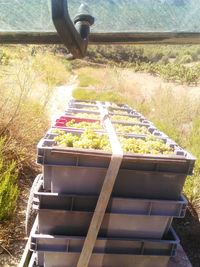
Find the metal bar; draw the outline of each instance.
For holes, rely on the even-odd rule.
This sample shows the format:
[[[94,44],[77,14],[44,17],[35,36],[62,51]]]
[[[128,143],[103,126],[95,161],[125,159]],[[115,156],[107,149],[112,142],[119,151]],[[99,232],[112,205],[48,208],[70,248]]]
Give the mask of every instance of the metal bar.
[[[167,32],[163,33],[163,32],[152,33],[148,32],[147,33],[91,33],[89,37],[89,44],[132,44],[136,43],[145,44],[200,44],[200,33],[193,33],[181,32],[177,33]],[[63,44],[60,38],[56,32],[0,32],[0,43],[3,44]]]
[[[33,252],[31,250],[30,252],[31,238],[32,234],[35,234],[36,233],[36,229],[38,224],[38,218],[37,216],[33,226],[28,240],[23,254],[20,262],[18,266],[19,267],[28,267],[32,257]]]
[[[68,4],[66,0],[52,0],[52,18],[56,29],[60,38],[65,45],[68,49],[76,58],[83,57],[87,48],[87,40],[83,40],[80,35],[77,31],[75,27],[70,18],[68,11]]]

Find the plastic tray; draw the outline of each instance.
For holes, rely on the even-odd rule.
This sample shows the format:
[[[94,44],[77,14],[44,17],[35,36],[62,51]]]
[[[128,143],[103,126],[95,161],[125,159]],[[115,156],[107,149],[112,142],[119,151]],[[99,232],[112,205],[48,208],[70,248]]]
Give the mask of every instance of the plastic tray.
[[[78,109],[68,108],[65,113],[67,115],[74,116],[75,118],[74,114],[80,113],[93,114],[100,115],[100,111],[98,110],[96,111],[84,109]],[[124,117],[137,118],[142,121],[143,120],[147,121],[146,120],[146,118],[142,115],[136,112],[133,112],[133,114],[126,114],[114,113],[110,113],[111,117],[113,115],[119,115]],[[125,123],[126,122],[126,118],[124,118]]]
[[[52,139],[52,140],[58,135],[55,133],[55,129],[58,129],[65,132],[65,133],[74,132],[79,132],[81,133],[85,131],[85,129],[83,128],[75,128],[66,126],[66,123],[70,121],[72,119],[62,120],[64,119],[60,120],[57,120],[56,124],[51,128],[48,130],[44,138],[47,139]],[[138,123],[132,124],[124,123],[123,126],[136,126],[148,128],[147,129],[150,135],[154,135],[156,138],[161,139],[165,142],[168,140],[167,136],[163,134],[164,133],[158,131],[155,127],[148,124],[142,123]],[[128,138],[146,138],[148,135],[149,134],[123,133],[117,132],[117,135],[120,136],[124,136]],[[87,120],[81,119],[83,120],[77,119],[74,121],[78,123],[81,122],[85,121],[88,122],[98,122],[98,120]],[[97,130],[94,132],[102,133],[106,133],[106,131],[102,124],[102,129]],[[121,124],[119,123],[113,123],[114,128],[115,126],[115,124]]]
[[[91,267],[120,267],[124,266],[129,267],[166,267],[171,256],[175,256],[177,247],[180,242],[172,228],[168,235],[164,240],[132,239],[107,239],[100,237],[97,240],[89,265]],[[36,251],[38,256],[37,261],[39,266],[56,267],[76,267],[80,254],[81,249],[84,241],[84,237],[50,236],[46,236],[36,234],[32,236],[32,250]]]
[[[67,127],[66,127],[66,123],[67,123],[72,120],[73,120],[77,123],[84,122],[91,122],[91,123],[101,121],[99,120],[91,119],[87,119],[79,118],[71,116],[61,116],[60,118],[56,120],[56,121],[53,125],[52,127],[54,128],[58,128],[62,127],[65,128],[69,128]]]
[[[182,195],[179,201],[165,201],[138,199],[112,198],[109,202],[103,222],[101,227],[100,234],[108,237],[135,238],[161,238],[168,231],[174,216],[175,217],[184,217],[186,209],[187,202]],[[97,197],[63,195],[40,192],[35,192],[34,203],[34,208],[38,210],[39,228],[39,232],[43,234],[64,235],[86,235],[97,201]]]
[[[82,109],[72,108],[68,108],[66,112],[65,113],[66,115],[70,114],[68,115],[72,114],[81,113],[96,114],[98,114],[96,115],[100,114],[100,113],[99,109],[95,110],[90,110],[84,109],[86,110]]]
[[[182,194],[178,201],[166,200],[141,199],[131,198],[111,198],[108,205],[107,212],[122,213],[144,215],[155,216],[170,216],[180,218],[185,216],[187,205],[187,200]],[[39,189],[34,191],[34,204],[35,208],[53,209],[68,210],[74,206],[76,210],[83,211],[92,211],[95,209],[97,201],[97,196],[93,196],[73,195],[53,193],[45,192],[42,186]],[[42,181],[42,175],[39,175],[39,176]]]
[[[93,254],[89,263],[88,267],[167,267],[170,257],[166,256],[136,255],[126,255],[110,254]],[[40,267],[46,266],[44,267],[76,267],[81,253],[72,253],[46,252],[41,255],[37,256],[42,260],[39,261],[44,262],[44,266],[43,263],[36,265]]]
[[[122,197],[140,197],[147,198],[170,199],[177,200],[180,195],[187,175],[192,173],[195,160],[191,155],[183,151],[183,155],[151,155],[129,154],[124,155],[114,188],[113,192],[113,196]],[[111,159],[111,154],[103,151],[66,148],[55,146],[53,140],[42,139],[38,145],[38,155],[37,162],[43,165],[44,183],[45,190],[53,190],[53,192],[74,193],[79,190],[78,194],[89,194],[98,195]]]
[[[96,101],[81,101],[71,100],[68,105],[71,108],[75,108],[79,109],[80,108],[84,108],[84,106],[87,110],[87,107],[97,107],[97,105]],[[127,105],[125,104],[117,105],[117,107],[112,107],[112,104],[108,102],[104,103],[106,102],[101,102],[103,106],[104,105],[106,104],[107,106],[108,107],[117,111],[118,111],[122,110],[121,111],[125,110],[130,111],[137,111],[131,108]]]
[[[96,105],[96,101],[94,100],[78,100],[72,99],[68,102],[69,103],[67,104],[72,106],[77,104],[78,105],[82,105],[83,102],[83,105]]]
[[[66,119],[58,119],[52,126],[53,129],[57,128],[63,130],[80,130],[84,131],[84,129],[82,128],[75,128],[66,126],[66,125],[69,121],[73,120],[77,123],[84,122],[89,122],[91,123],[96,122],[100,122],[100,120],[84,119],[78,119],[75,117],[70,117]],[[147,123],[126,123],[119,123],[115,122],[114,121],[113,126],[116,124],[120,124],[124,126],[133,126],[146,127],[149,131],[149,133],[151,133],[158,137],[161,137],[166,139],[166,135],[162,134],[164,133],[158,131],[154,126]],[[124,135],[134,136],[136,134],[126,133]],[[52,129],[48,129],[50,130],[46,133],[49,134]],[[144,134],[141,136],[145,136]],[[102,129],[103,131],[103,126]],[[102,130],[97,130],[100,131]],[[45,137],[46,139],[46,136]]]
[[[68,105],[72,107],[72,108],[78,106],[76,107],[81,106],[81,107],[83,106],[87,106],[87,105],[91,106],[95,106],[97,105],[97,101],[83,100],[79,100],[71,99],[68,104]],[[113,106],[113,104],[109,102],[99,102],[103,105],[107,105],[105,106],[110,107],[112,108],[121,110],[124,109],[133,109],[131,108],[126,104],[115,104],[115,106]]]

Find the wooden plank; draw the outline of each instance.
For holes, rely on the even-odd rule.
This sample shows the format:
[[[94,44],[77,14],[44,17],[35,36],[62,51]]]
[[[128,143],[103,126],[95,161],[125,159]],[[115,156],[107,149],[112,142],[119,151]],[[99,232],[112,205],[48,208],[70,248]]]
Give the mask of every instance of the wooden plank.
[[[88,231],[83,247],[77,266],[78,267],[87,267],[89,263],[96,241],[105,213],[115,182],[123,157],[123,152],[114,129],[106,113],[100,105],[98,102],[104,122],[106,128],[108,133],[113,153],[105,178],[98,200]]]

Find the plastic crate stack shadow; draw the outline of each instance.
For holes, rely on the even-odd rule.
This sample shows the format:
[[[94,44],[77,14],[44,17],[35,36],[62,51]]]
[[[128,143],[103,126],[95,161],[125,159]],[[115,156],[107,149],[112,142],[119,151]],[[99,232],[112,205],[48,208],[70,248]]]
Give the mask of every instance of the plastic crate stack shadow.
[[[101,103],[109,112],[113,125],[119,124],[123,126],[129,126],[136,125],[143,128],[143,133],[127,133],[126,137],[143,138],[149,134],[153,135],[157,138],[162,140],[173,148],[175,155],[152,155],[124,154],[122,162],[113,190],[98,236],[89,265],[91,267],[167,267],[170,257],[175,256],[179,240],[171,225],[173,218],[181,218],[185,216],[187,202],[181,192],[187,175],[192,173],[195,160],[192,156],[177,145],[139,113],[125,105],[115,105],[108,103]],[[36,253],[36,266],[57,267],[76,267],[90,223],[109,164],[111,156],[110,152],[57,147],[54,140],[56,134],[55,129],[59,129],[68,133],[79,135],[85,130],[66,126],[66,123],[72,120],[76,123],[85,122],[96,122],[100,120],[100,112],[95,101],[83,102],[72,100],[69,104],[65,115],[61,116],[38,144],[38,162],[43,168],[43,173],[38,176],[40,186],[34,191],[33,206],[37,211],[38,217],[38,228],[31,238],[31,249]],[[97,130],[100,135],[105,129]]]

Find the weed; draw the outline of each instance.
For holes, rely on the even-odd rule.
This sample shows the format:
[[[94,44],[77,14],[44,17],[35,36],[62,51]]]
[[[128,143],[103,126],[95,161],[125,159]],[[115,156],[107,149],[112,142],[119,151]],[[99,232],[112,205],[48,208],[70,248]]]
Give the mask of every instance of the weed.
[[[55,56],[49,53],[45,53],[43,56],[41,53],[38,53],[33,61],[33,66],[34,70],[38,73],[40,77],[46,85],[50,88],[64,84],[68,82],[70,75],[70,67],[69,63],[67,64],[63,64],[62,60]]]
[[[119,104],[125,101],[125,99],[119,94],[112,91],[103,91],[105,92],[91,90],[91,89],[78,88],[73,91],[73,97],[79,100],[92,100],[107,101],[112,102],[118,104]]]
[[[37,143],[49,126],[49,122],[47,114],[48,103],[56,86],[67,82],[70,76],[70,72],[67,64],[63,64],[62,59],[47,53],[43,54],[39,52],[35,55],[31,55],[31,49],[23,47],[18,51],[18,47],[12,49],[8,47],[2,49],[11,57],[7,64],[0,68],[0,92],[1,96],[0,101],[0,220],[4,220],[8,219],[13,215],[18,195],[18,179],[25,177],[32,177],[38,169],[35,163],[35,147]],[[23,55],[19,54],[21,50],[23,51]]]
[[[5,140],[4,138],[0,138],[0,221],[9,219],[13,214],[16,208],[16,203],[18,195],[18,188],[17,184],[18,172],[16,169],[16,165],[15,162],[11,161],[7,161],[4,155],[3,154],[5,144]]]

